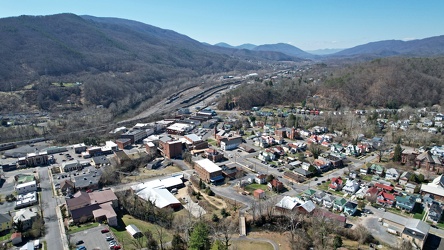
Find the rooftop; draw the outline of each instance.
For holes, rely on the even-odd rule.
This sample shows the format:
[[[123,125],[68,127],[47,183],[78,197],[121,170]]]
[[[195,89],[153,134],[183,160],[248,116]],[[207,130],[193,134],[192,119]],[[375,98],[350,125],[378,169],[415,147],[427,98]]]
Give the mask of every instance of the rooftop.
[[[197,164],[203,168],[208,172],[211,173],[223,170],[209,159],[202,159],[204,160],[200,160],[196,161]]]

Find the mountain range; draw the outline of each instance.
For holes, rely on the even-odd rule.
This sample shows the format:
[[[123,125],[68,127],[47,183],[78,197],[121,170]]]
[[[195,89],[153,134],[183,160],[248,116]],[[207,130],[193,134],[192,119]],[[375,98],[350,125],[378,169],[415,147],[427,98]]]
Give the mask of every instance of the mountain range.
[[[197,41],[185,35],[139,22],[116,18],[106,18],[68,14],[58,14],[46,16],[25,16],[0,18],[0,91],[23,91],[22,95],[40,108],[51,108],[51,103],[77,100],[77,104],[94,104],[106,107],[113,103],[123,106],[133,106],[164,91],[173,88],[196,77],[234,71],[241,72],[256,70],[269,64],[260,62],[280,62],[285,61],[300,62],[308,60],[318,61],[336,59],[346,60],[358,58],[371,59],[379,57],[398,56],[429,56],[444,55],[444,36],[433,37],[419,40],[407,41],[382,41],[365,44],[324,56],[309,53],[289,44],[284,43],[259,45],[247,44],[236,46],[220,43],[215,46]],[[82,87],[62,88],[64,82],[83,82]],[[53,87],[53,83],[59,83],[59,87]]]
[[[285,54],[308,59],[320,59],[319,55],[325,58],[351,57],[356,56],[383,57],[392,56],[431,56],[444,55],[444,35],[422,39],[406,41],[398,40],[389,40],[373,42],[346,49],[330,49],[310,51],[304,51],[296,47],[289,44],[283,43],[259,45],[245,44],[238,46],[232,46],[226,43],[218,43],[214,45],[229,48],[246,49],[257,51],[271,51],[280,52]]]

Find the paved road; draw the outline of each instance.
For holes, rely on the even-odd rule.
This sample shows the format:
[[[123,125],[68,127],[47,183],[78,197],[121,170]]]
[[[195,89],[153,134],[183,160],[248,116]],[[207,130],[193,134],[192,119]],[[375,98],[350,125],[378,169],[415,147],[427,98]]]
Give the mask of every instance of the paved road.
[[[56,206],[64,202],[58,198],[54,198],[51,187],[52,183],[50,182],[49,175],[47,167],[39,167],[38,171],[40,179],[41,195],[41,202],[45,224],[46,233],[45,235],[45,239],[49,249],[63,249],[63,246],[62,246],[60,229],[56,212]]]

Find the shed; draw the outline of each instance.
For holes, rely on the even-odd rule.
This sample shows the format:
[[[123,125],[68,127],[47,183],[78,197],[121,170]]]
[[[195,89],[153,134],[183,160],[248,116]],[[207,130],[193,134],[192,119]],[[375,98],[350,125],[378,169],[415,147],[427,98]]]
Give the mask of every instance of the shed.
[[[12,234],[10,239],[11,239],[12,244],[15,245],[22,243],[22,234],[18,232],[16,232]]]
[[[261,189],[256,189],[253,194],[254,194],[254,197],[258,199],[262,199],[265,198],[265,191]]]
[[[129,224],[131,225],[126,226],[126,231],[134,238],[138,238],[142,236],[142,232],[133,224]]]

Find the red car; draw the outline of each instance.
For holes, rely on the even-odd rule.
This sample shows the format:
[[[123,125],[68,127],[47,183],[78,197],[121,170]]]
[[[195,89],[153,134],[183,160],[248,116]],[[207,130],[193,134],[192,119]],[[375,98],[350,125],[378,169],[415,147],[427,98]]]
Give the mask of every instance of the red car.
[[[101,233],[108,233],[109,231],[109,229],[103,229],[102,228]]]
[[[90,193],[94,191],[90,189],[89,189],[85,191],[88,193]]]
[[[113,249],[116,250],[121,249],[121,246],[120,245],[116,245],[116,247],[115,245]]]

